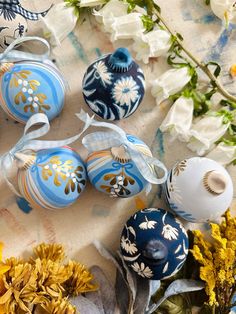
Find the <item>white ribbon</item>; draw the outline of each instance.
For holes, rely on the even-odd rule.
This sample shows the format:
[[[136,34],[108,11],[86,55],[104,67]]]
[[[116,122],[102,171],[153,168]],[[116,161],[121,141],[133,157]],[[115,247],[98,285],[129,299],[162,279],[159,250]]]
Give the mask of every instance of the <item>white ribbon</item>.
[[[28,150],[32,150],[37,151],[43,149],[55,148],[65,146],[70,144],[76,141],[92,123],[94,117],[90,118],[87,114],[83,113],[85,120],[85,124],[83,130],[78,134],[72,137],[62,140],[55,141],[43,140],[35,140],[47,134],[50,129],[50,125],[48,119],[46,115],[42,113],[37,113],[30,117],[25,127],[23,136],[21,138],[11,150],[3,155],[0,159],[0,166],[3,173],[4,178],[10,189],[18,196],[23,197],[17,191],[13,185],[8,179],[7,168],[11,167],[16,159],[15,154],[21,152],[27,151]],[[31,127],[38,125],[38,124],[42,124],[39,129],[33,131],[29,131]]]
[[[110,147],[123,146],[129,154],[131,159],[135,163],[141,174],[149,183],[156,184],[161,184],[165,182],[167,178],[168,173],[166,167],[157,159],[146,155],[139,151],[136,146],[127,139],[127,135],[122,129],[115,125],[110,123],[96,121],[90,118],[83,112],[75,115],[87,125],[87,119],[89,119],[89,124],[98,127],[103,127],[108,128],[112,130],[112,132],[97,132],[86,135],[82,140],[83,145],[85,146],[90,153],[93,152],[112,148]],[[159,178],[155,175],[153,171],[151,166],[163,169],[164,173],[163,177]]]
[[[10,62],[23,61],[21,60],[34,61],[43,61],[49,58],[50,52],[50,46],[48,42],[44,39],[39,37],[33,36],[31,37],[20,37],[13,41],[7,48],[4,52],[0,54],[0,63]],[[26,42],[30,42],[28,41],[36,41],[42,44],[46,47],[46,51],[41,54],[36,54],[17,50],[13,49],[15,48],[19,45]]]

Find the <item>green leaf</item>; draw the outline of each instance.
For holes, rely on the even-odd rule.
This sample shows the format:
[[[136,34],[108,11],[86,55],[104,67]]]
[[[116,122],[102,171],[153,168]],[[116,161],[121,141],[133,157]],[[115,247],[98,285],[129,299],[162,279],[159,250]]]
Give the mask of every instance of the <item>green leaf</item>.
[[[66,7],[73,7],[74,9],[74,13],[77,18],[79,18],[80,14],[79,0],[64,0]]]
[[[216,67],[214,73],[214,75],[216,78],[220,75],[221,71],[221,66],[216,62],[210,61],[212,62],[208,62],[206,65],[207,67],[211,65],[215,66]]]
[[[189,308],[187,303],[185,299],[182,295],[178,295],[176,296],[172,296],[161,305],[158,310],[157,310],[153,313],[160,314],[189,314],[191,313],[191,309]]]
[[[151,17],[147,15],[143,15],[142,14],[141,19],[145,28],[148,32],[152,30],[155,24],[155,23],[151,18]]]
[[[184,40],[183,36],[179,33],[176,33],[177,38],[182,41]]]
[[[229,106],[229,107],[231,110],[236,109],[236,103],[229,100],[222,99],[220,102],[221,105],[224,106]]]

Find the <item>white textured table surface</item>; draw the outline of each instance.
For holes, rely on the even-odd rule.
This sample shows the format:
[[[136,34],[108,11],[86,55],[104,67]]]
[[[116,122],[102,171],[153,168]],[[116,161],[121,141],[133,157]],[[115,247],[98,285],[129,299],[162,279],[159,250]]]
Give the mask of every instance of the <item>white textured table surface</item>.
[[[161,190],[155,186],[147,198],[144,194],[137,198],[125,199],[111,199],[107,196],[98,192],[88,184],[86,190],[76,204],[67,209],[51,212],[44,210],[33,209],[29,214],[25,214],[16,205],[14,196],[1,179],[0,218],[0,240],[5,243],[4,256],[18,255],[31,251],[32,247],[41,242],[59,242],[65,245],[69,256],[77,259],[89,266],[95,264],[100,265],[112,279],[114,272],[110,264],[100,257],[91,244],[93,240],[97,239],[113,250],[117,249],[121,230],[125,221],[136,209],[136,202],[141,200],[148,206],[161,206],[166,207],[158,196]],[[82,108],[91,114],[83,99],[81,89],[81,83],[83,75],[89,63],[101,54],[113,51],[114,47],[111,43],[108,36],[102,33],[94,20],[90,17],[75,29],[62,44],[53,51],[57,64],[68,82],[70,87],[62,114],[51,123],[51,131],[48,138],[53,139],[62,139],[74,134],[82,128],[74,114]],[[164,15],[168,18],[171,27],[184,35],[187,47],[195,52],[201,59],[209,59],[213,58],[223,66],[223,80],[231,91],[234,87],[229,80],[228,72],[229,66],[236,62],[235,53],[236,31],[231,28],[227,30],[223,29],[219,20],[212,16],[202,0],[159,0]],[[154,78],[165,69],[166,65],[163,59],[158,59],[143,67],[147,81],[147,90],[145,98],[137,111],[129,118],[118,123],[128,133],[136,135],[150,145],[154,155],[160,159],[170,168],[175,162],[187,157],[193,156],[184,143],[170,141],[168,137],[162,135],[158,128],[168,109],[164,104],[158,108],[150,93],[150,86],[149,81]],[[11,148],[23,132],[23,126],[8,119],[1,109],[0,116],[0,153],[2,154]],[[50,1],[46,0],[40,1],[21,1],[26,6],[41,9],[45,9]],[[82,147],[81,143],[77,142],[73,147],[86,159],[86,152]],[[34,33],[40,33],[40,22],[30,24]],[[228,169],[236,182],[236,168],[231,165]],[[115,45],[118,46],[125,45],[128,47],[130,43],[126,41]]]

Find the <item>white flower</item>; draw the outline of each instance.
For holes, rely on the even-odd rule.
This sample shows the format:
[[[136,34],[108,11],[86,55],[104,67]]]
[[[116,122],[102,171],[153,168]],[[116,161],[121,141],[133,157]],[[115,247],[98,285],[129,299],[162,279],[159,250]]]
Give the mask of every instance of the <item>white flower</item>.
[[[163,30],[155,30],[151,31],[146,34],[142,34],[142,36],[140,37],[134,38],[133,50],[136,52],[136,59],[138,60],[142,60],[146,65],[149,61],[149,58],[154,57],[158,57],[166,53],[169,49],[171,45],[170,39],[170,35],[167,31]]]
[[[151,81],[152,87],[151,92],[152,94],[156,99],[157,104],[159,104],[170,96],[182,90],[185,86],[190,80],[191,78],[188,67],[183,67],[179,69],[171,69],[167,71],[158,78],[152,82]]]
[[[66,7],[64,2],[56,4],[55,4],[47,14],[46,16],[41,18],[43,23],[43,29],[44,37],[49,38],[50,38],[51,43],[54,45],[59,45],[63,39],[65,39],[70,32],[75,28],[77,22],[77,18],[74,13],[74,8],[70,7]]]
[[[139,223],[139,228],[143,230],[151,229],[155,229],[155,225],[158,223],[155,221],[151,221],[151,220],[149,221],[145,215],[145,222],[144,222],[140,224]]]
[[[203,155],[209,150],[213,147],[214,143],[224,135],[227,130],[229,126],[229,123],[223,124],[223,117],[221,116],[206,116],[193,125],[192,129],[190,131],[191,137],[188,146],[192,151],[197,152],[197,154],[201,156]]]
[[[225,166],[229,164],[236,159],[236,146],[231,146],[222,142],[216,146],[206,157],[212,159],[216,161],[222,165]]]
[[[178,229],[175,228],[168,224],[166,225],[164,225],[163,229],[162,234],[164,237],[165,238],[169,240],[173,240],[172,239],[176,240],[178,237]]]
[[[101,5],[105,3],[105,0],[80,0],[79,5],[81,7],[93,7]]]
[[[190,130],[192,123],[193,114],[194,106],[193,100],[190,98],[180,97],[171,107],[171,108],[167,114],[160,127],[160,131],[164,132],[168,131],[175,139],[176,137],[180,140],[184,141],[188,141],[190,136]]]
[[[119,81],[118,79],[114,85],[114,87],[112,93],[114,99],[116,103],[118,103],[121,105],[125,105],[130,106],[133,101],[134,103],[137,99],[139,94],[138,95],[138,91],[139,87],[138,86],[132,77],[131,76],[129,77],[122,77]]]
[[[145,278],[151,278],[153,275],[152,271],[147,265],[146,267],[144,263],[142,263],[139,265],[136,261],[135,263],[130,266],[132,267],[134,271],[138,273],[138,275],[142,276],[143,278],[147,277]]]
[[[110,0],[107,4],[103,6],[100,10],[96,11],[94,9],[93,13],[95,16],[97,21],[103,24],[104,27],[104,31],[107,32],[112,33],[113,30],[111,26],[114,21],[115,16],[116,17],[127,15],[128,5],[122,1],[118,0]]]
[[[94,74],[95,78],[99,79],[100,78],[104,86],[106,87],[106,84],[110,85],[111,83],[112,75],[113,74],[107,71],[108,70],[103,61],[98,61],[94,66],[94,67],[96,70]]]
[[[228,23],[236,23],[236,7],[235,0],[211,0],[210,2],[211,8],[214,14],[218,17],[225,22],[226,25],[228,25]]]
[[[135,243],[133,243],[128,239],[123,236],[121,238],[121,247],[128,253],[132,255],[136,253],[138,250]]]
[[[142,15],[139,13],[131,13],[123,16],[118,17],[114,18],[114,20],[111,26],[112,30],[112,32],[111,41],[115,41],[119,39],[133,39],[136,37],[140,37],[145,31],[145,29],[142,21],[141,18]]]

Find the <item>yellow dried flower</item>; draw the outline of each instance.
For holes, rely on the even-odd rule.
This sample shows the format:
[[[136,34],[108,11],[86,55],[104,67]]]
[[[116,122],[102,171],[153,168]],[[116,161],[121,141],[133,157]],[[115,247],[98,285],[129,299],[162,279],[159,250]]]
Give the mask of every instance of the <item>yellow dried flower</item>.
[[[67,298],[62,298],[64,299],[59,299],[46,302],[45,304],[41,304],[41,307],[49,314],[76,314],[76,308],[72,305],[69,302]]]
[[[6,260],[4,264],[0,261],[0,314],[21,314],[25,313],[32,314],[33,305],[40,306],[50,314],[72,314],[76,313],[76,309],[68,300],[68,296],[96,290],[97,286],[91,282],[93,278],[92,274],[86,269],[84,265],[71,261],[67,264],[63,264],[64,252],[62,245],[52,244],[44,244],[44,243],[35,248],[36,258],[32,258],[27,262],[13,257]],[[2,246],[0,243],[0,257],[2,257]]]
[[[3,276],[4,285],[6,289],[6,291],[4,295],[0,297],[0,304],[5,305],[5,313],[8,314],[16,313],[20,309],[25,312],[30,313],[29,307],[31,303],[36,295],[37,287],[37,275],[34,268],[28,262],[24,264],[19,264],[11,268],[8,273]]]
[[[59,244],[49,244],[43,243],[34,248],[34,253],[38,258],[43,259],[50,260],[56,262],[60,262],[64,260],[65,256],[65,254],[63,246]]]
[[[56,297],[54,298],[62,297],[64,291],[63,284],[64,283],[70,278],[72,274],[70,270],[65,266],[51,260],[42,259],[44,260],[38,259],[35,260],[35,268],[37,273],[38,279],[37,278],[39,292],[40,291],[44,293],[50,297]]]
[[[74,261],[69,261],[68,265],[67,266],[70,270],[72,273],[72,275],[65,285],[66,289],[70,295],[76,296],[82,293],[88,292],[95,291],[99,288],[96,284],[92,283],[93,277],[93,276],[84,265],[81,264]]]
[[[230,301],[232,294],[236,287],[235,277],[236,273],[236,217],[232,218],[229,210],[223,215],[224,219],[220,225],[211,223],[211,230],[212,242],[206,240],[200,231],[194,231],[194,244],[192,252],[195,259],[202,265],[200,268],[200,278],[206,282],[206,292],[209,297],[208,304],[211,306],[218,306],[220,309],[225,308],[230,308]]]
[[[5,273],[10,269],[10,267],[2,262],[3,248],[4,247],[3,243],[0,242],[0,296],[3,295],[6,291],[4,284],[3,278],[2,278]],[[0,303],[0,314],[5,314],[5,309],[4,305],[1,305]]]

